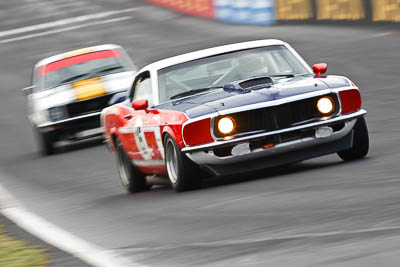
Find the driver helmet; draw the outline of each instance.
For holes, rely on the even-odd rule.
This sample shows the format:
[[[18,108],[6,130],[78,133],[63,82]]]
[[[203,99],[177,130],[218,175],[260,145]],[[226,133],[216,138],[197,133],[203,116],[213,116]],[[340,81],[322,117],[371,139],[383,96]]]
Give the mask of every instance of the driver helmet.
[[[250,77],[260,76],[264,76],[268,74],[268,66],[267,68],[265,61],[264,63],[264,58],[254,54],[252,54],[248,55],[242,56],[238,58],[238,73],[241,79],[252,78]]]

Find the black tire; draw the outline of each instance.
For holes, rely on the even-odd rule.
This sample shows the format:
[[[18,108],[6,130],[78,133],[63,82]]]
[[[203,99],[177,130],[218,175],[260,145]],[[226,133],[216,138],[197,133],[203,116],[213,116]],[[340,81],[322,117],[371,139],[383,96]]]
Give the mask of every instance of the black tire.
[[[353,129],[353,144],[352,148],[342,151],[338,152],[339,157],[345,161],[349,161],[363,158],[364,157],[368,154],[369,148],[369,137],[367,125],[365,120],[364,117],[360,117],[362,118],[358,118],[356,123]]]
[[[55,136],[50,132],[46,133],[42,133],[39,129],[36,128],[34,129],[37,140],[38,146],[39,146],[39,150],[41,155],[46,156],[54,154],[55,151],[54,146],[54,142]]]
[[[174,188],[176,192],[181,192],[189,190],[193,190],[200,187],[201,183],[202,170],[194,163],[183,153],[182,153],[180,148],[175,141],[170,135],[166,134],[164,138],[164,143],[165,159],[168,176],[172,187]]]
[[[131,162],[124,149],[123,148],[121,142],[117,138],[115,143],[117,150],[117,160],[118,170],[120,178],[122,184],[125,188],[128,193],[134,193],[146,191],[149,188],[146,183],[145,175],[136,169]]]

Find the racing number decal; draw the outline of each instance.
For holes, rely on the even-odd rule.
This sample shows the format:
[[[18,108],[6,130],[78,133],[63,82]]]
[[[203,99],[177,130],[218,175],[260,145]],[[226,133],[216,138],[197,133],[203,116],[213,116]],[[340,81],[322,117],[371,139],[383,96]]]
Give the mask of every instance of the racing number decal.
[[[156,131],[148,131],[150,132],[145,131],[144,133],[147,144],[148,150],[152,151],[151,152],[152,159],[163,159],[163,156],[160,150],[160,147],[162,150],[161,136],[156,136]],[[160,132],[159,130],[158,128],[158,132]]]
[[[137,155],[132,161],[135,165],[142,166],[157,166],[165,164],[164,159],[164,150],[162,142],[160,127],[158,126],[143,126],[142,116],[137,116],[136,120],[134,125],[130,127],[119,127],[119,133],[124,134],[132,135],[133,139],[131,142],[134,140],[137,150],[137,151],[132,152]]]
[[[164,156],[164,151],[161,138],[161,134],[160,127],[152,126],[143,126],[143,122],[141,117],[137,117],[137,119],[134,126],[133,135],[140,154],[145,161],[154,161],[153,163],[163,164]],[[136,165],[139,162],[135,161]]]
[[[161,135],[159,127],[136,127],[133,134],[138,148],[140,153],[144,160],[164,160],[164,151],[161,140]]]

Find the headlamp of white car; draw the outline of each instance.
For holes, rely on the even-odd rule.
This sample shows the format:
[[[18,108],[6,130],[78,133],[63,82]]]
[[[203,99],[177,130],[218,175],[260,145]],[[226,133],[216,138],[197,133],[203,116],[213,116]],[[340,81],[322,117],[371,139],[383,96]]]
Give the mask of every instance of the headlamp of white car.
[[[53,107],[49,109],[48,110],[48,114],[50,121],[54,122],[57,121],[65,119],[68,117],[66,107],[64,106],[55,106],[57,107]]]
[[[317,106],[318,110],[321,114],[325,116],[330,115],[335,111],[335,102],[331,97],[325,96],[326,97],[321,97],[317,102]]]

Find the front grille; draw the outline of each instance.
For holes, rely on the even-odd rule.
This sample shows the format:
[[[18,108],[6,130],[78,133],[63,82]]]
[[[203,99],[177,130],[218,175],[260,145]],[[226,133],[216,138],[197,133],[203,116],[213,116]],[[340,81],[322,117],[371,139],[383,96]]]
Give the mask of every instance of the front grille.
[[[73,117],[85,115],[96,112],[100,112],[103,108],[107,107],[109,101],[113,95],[114,94],[110,94],[106,95],[91,99],[72,103],[67,105],[67,109],[69,117]]]
[[[296,101],[276,106],[269,107],[229,114],[229,116],[233,118],[236,123],[236,127],[235,132],[231,135],[237,135],[259,131],[273,131],[291,127],[322,118],[323,117],[317,108],[317,102],[321,97],[321,96],[310,98]],[[332,116],[336,115],[339,107],[337,97],[334,93],[329,95],[334,100],[336,109]],[[225,136],[220,134],[216,127],[218,121],[218,117],[214,124],[214,135],[219,138],[223,138]]]
[[[269,149],[264,147],[266,145],[272,145],[274,146],[292,141],[299,140],[306,138],[311,138],[315,137],[315,129],[302,129],[298,130],[262,137],[248,141],[250,150],[253,151],[261,149]],[[238,144],[229,144],[224,146],[218,147],[212,149],[213,153],[218,157],[227,157],[232,156],[232,149]],[[335,133],[343,129],[345,125],[342,121],[337,123],[326,125],[332,128],[334,133]]]

